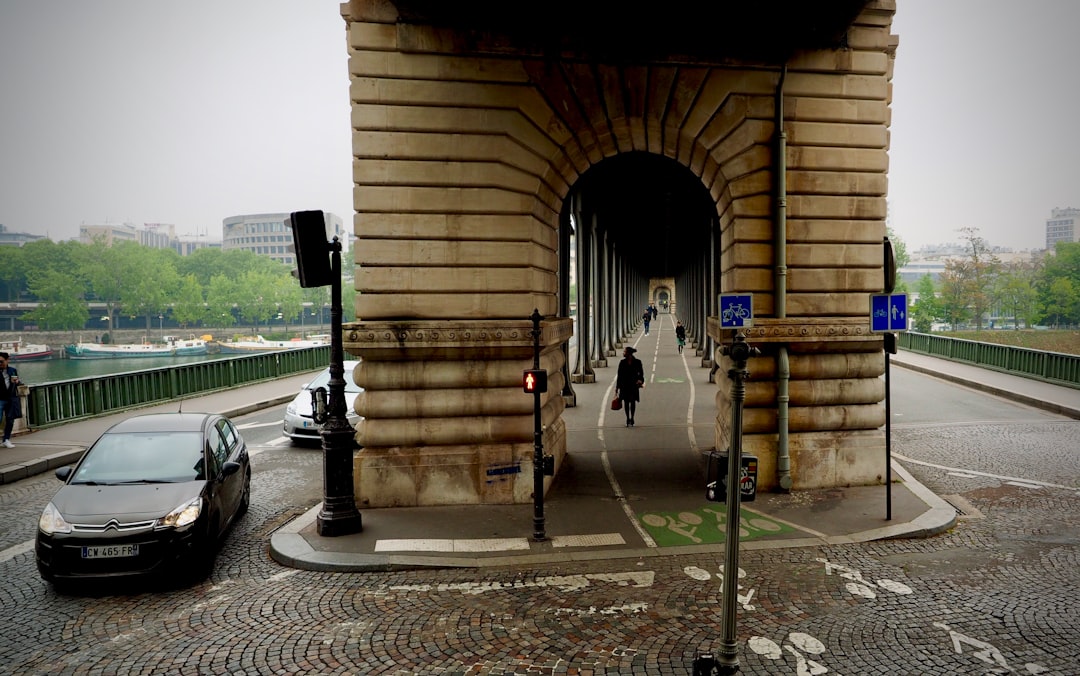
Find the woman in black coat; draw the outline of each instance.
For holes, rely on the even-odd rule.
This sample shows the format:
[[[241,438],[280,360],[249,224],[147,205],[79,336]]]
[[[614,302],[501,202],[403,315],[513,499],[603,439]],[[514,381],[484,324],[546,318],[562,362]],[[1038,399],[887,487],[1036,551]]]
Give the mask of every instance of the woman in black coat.
[[[618,365],[616,384],[616,395],[623,403],[623,407],[626,417],[626,426],[630,427],[634,426],[634,420],[636,409],[636,404],[639,400],[639,391],[644,385],[644,373],[642,363],[634,357],[637,349],[627,346],[624,350],[624,357]]]

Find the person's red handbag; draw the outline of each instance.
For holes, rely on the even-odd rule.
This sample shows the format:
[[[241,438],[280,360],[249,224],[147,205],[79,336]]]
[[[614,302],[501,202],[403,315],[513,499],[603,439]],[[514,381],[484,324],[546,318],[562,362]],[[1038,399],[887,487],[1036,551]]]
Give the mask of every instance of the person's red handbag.
[[[611,410],[619,410],[622,408],[621,399],[615,396],[611,403]]]

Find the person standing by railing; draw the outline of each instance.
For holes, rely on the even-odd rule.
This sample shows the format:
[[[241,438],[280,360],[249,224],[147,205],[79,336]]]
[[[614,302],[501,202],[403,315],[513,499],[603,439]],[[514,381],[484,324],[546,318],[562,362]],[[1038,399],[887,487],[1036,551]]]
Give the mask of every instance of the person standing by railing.
[[[19,398],[19,378],[17,369],[9,365],[10,355],[6,352],[0,352],[0,370],[3,380],[0,384],[0,414],[4,419],[3,437],[0,445],[6,448],[12,448],[13,444],[10,439],[14,425],[15,418],[21,418],[21,402]]]

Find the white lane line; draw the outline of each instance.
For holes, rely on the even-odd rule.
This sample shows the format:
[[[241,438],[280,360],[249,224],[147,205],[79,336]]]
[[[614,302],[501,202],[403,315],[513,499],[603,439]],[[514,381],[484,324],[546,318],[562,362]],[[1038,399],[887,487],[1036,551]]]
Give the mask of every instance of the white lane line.
[[[693,377],[690,371],[686,358],[684,349],[680,356],[681,356],[684,368],[690,388],[690,393],[686,419],[687,425],[687,432],[691,451],[697,454],[700,450],[697,444],[694,426],[693,414],[696,396],[696,389]]]
[[[946,466],[917,460],[900,455],[893,452],[892,458],[910,463],[943,470],[947,472],[961,472],[973,476],[978,476],[996,479],[1006,483],[1019,482],[1017,485],[1025,485],[1028,487],[1047,487],[1064,489],[1069,490],[1076,490],[1076,487],[1029,479],[1000,475],[972,470]]]
[[[377,553],[390,552],[425,552],[474,553],[529,550],[530,544],[527,538],[516,537],[512,538],[447,539],[377,539],[374,551]],[[552,547],[559,548],[626,545],[625,539],[618,533],[601,533],[584,535],[558,536],[551,538]]]
[[[253,422],[236,425],[237,429],[242,430],[252,429],[273,426],[280,426],[282,421],[273,421],[271,422]]]

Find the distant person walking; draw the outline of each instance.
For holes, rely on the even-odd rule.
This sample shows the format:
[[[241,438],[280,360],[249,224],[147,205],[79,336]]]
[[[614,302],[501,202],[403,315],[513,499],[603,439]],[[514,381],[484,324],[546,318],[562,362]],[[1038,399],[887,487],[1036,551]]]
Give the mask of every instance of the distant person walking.
[[[636,404],[639,400],[639,390],[644,387],[644,374],[642,362],[633,357],[637,350],[629,345],[624,348],[624,358],[619,362],[616,381],[616,396],[623,402],[623,408],[626,418],[626,427],[633,427],[635,423]]]
[[[3,436],[0,445],[6,448],[12,448],[11,436],[15,419],[22,417],[18,388],[20,382],[17,369],[9,365],[10,355],[6,352],[0,352],[0,371],[3,379],[0,383],[0,414],[4,419]]]
[[[644,334],[648,336],[650,328],[650,323],[652,318],[652,314],[650,309],[647,307],[642,317],[644,325]]]
[[[678,353],[682,354],[686,341],[686,335],[685,328],[680,321],[677,321],[675,332],[677,340]]]

